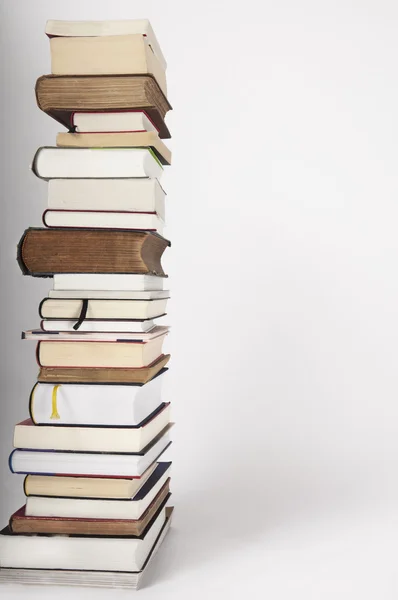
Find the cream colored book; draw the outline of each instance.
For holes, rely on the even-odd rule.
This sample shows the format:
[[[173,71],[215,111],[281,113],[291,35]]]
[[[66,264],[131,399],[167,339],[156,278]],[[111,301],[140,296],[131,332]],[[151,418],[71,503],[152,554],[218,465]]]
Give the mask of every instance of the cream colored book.
[[[132,498],[141,488],[154,471],[158,463],[153,463],[140,477],[134,478],[116,478],[94,477],[81,477],[29,475],[25,478],[24,485],[24,491],[26,496],[38,496],[72,498],[86,498],[105,499],[109,498],[126,499]]]
[[[121,132],[89,133],[71,133],[63,132],[57,134],[56,143],[57,147],[74,148],[108,148],[131,147],[139,148],[146,147],[152,148],[161,163],[167,165],[171,165],[171,152],[159,137],[157,132]]]
[[[91,21],[72,21],[50,20],[47,21],[45,32],[49,37],[88,37],[111,36],[121,35],[140,34],[146,37],[150,46],[165,70],[167,68],[167,64],[157,39],[150,23],[147,19],[136,19],[134,20]]]
[[[152,75],[165,95],[167,97],[167,90],[165,70],[159,60],[155,55],[146,37],[137,34],[133,35],[122,35],[99,37],[54,37],[50,39],[51,58],[52,75]]]
[[[49,367],[102,367],[135,368],[147,367],[162,355],[162,347],[165,335],[162,335],[144,343],[107,341],[106,342],[90,341],[41,341],[38,346],[37,356],[40,366]]]

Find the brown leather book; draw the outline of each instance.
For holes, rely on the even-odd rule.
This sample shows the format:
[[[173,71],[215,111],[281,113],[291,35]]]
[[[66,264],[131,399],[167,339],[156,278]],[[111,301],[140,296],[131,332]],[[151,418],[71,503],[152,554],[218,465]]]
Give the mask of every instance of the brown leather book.
[[[161,138],[171,138],[170,133],[164,122],[165,115],[172,108],[167,99],[153,77],[149,75],[132,75],[68,76],[44,75],[37,80],[36,87],[36,97],[39,108],[66,127],[72,129],[72,114],[77,111],[84,112],[101,112],[123,110],[144,110],[157,128]]]
[[[47,534],[92,535],[111,536],[140,536],[144,531],[154,516],[162,505],[171,495],[169,491],[170,483],[170,477],[163,487],[140,519],[136,520],[102,519],[92,519],[48,517],[31,517],[25,515],[25,505],[10,517],[10,528],[13,533],[34,534],[40,533]]]
[[[30,228],[24,232],[18,246],[18,261],[23,274],[39,277],[51,277],[55,273],[104,273],[127,274],[147,274],[165,276],[161,263],[161,256],[170,242],[154,232],[124,230],[68,229],[56,228],[52,229]]]
[[[158,374],[163,369],[170,359],[170,354],[162,356],[149,366],[141,368],[75,368],[45,367],[41,367],[38,377],[38,381],[42,383],[118,383],[130,383],[145,384]]]

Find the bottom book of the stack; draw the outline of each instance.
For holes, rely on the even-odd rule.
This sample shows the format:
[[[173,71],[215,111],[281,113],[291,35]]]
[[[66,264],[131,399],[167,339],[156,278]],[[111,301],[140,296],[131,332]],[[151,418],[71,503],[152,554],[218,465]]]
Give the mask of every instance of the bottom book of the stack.
[[[59,536],[23,535],[12,536],[8,527],[0,533],[2,540],[3,560],[8,556],[13,564],[17,564],[15,553],[25,557],[32,556],[32,564],[36,562],[31,553],[34,547],[37,556],[39,538],[48,549],[47,557],[49,561],[48,567],[10,568],[4,567],[0,568],[0,583],[12,583],[69,586],[103,587],[136,589],[142,585],[142,579],[150,563],[163,541],[170,527],[174,507],[162,506],[142,536],[116,537],[105,537],[99,536],[89,538],[81,536]],[[57,564],[57,557],[61,560],[73,554],[75,561],[79,555],[83,559],[79,568],[68,569],[66,565]],[[96,555],[98,569],[85,563],[84,556],[89,557],[89,563]],[[86,553],[88,544],[95,546],[95,552]],[[101,565],[101,560],[106,562]],[[50,538],[52,543],[48,544]]]

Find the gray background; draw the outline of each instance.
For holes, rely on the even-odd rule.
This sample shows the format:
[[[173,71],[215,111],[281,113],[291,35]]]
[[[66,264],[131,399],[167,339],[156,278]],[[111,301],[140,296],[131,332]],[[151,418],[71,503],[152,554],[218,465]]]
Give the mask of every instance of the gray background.
[[[15,246],[25,227],[40,225],[40,215],[46,205],[46,185],[28,171],[36,147],[53,144],[61,127],[37,109],[33,91],[36,78],[50,71],[49,44],[43,32],[47,18],[71,19],[150,18],[168,61],[169,98],[175,110],[166,119],[173,135],[174,164],[163,180],[168,193],[168,235],[174,243],[165,260],[173,293],[168,319],[173,326],[167,348],[173,355],[167,392],[174,410],[173,489],[177,508],[174,529],[156,561],[142,598],[265,597],[276,599],[394,599],[397,594],[397,418],[398,242],[397,109],[398,5],[386,0],[306,0],[198,2],[43,0],[2,0],[1,7],[1,259],[1,522],[23,503],[22,477],[9,475],[7,464],[14,424],[27,416],[28,396],[37,374],[33,343],[20,342],[20,331],[38,325],[37,306],[51,284],[22,276],[15,261]],[[6,588],[11,597],[53,598],[54,590]],[[63,590],[63,598],[111,598],[114,592]]]

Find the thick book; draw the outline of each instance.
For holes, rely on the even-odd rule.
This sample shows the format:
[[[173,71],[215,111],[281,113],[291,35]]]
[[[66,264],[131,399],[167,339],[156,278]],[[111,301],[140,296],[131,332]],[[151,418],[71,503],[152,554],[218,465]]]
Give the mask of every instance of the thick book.
[[[162,387],[168,369],[164,368],[155,377],[145,384],[126,384],[122,385],[114,384],[79,384],[75,383],[51,384],[37,382],[31,391],[29,403],[29,410],[32,421],[37,425],[49,425],[54,423],[54,401],[57,405],[56,418],[57,425],[127,426],[137,426],[150,416],[162,403]]]
[[[169,433],[172,424],[169,424],[148,446],[138,453],[119,453],[89,452],[57,451],[25,449],[17,449],[12,452],[9,459],[10,470],[15,473],[29,475],[27,474],[83,476],[118,477],[132,477],[141,476],[152,463],[156,461],[171,443]]]
[[[170,165],[172,156],[170,150],[159,137],[157,132],[134,132],[74,133],[63,132],[57,134],[56,143],[57,147],[70,148],[150,148],[163,165]]]
[[[54,290],[82,291],[87,290],[95,290],[120,293],[122,291],[133,292],[138,292],[159,291],[163,290],[164,276],[159,276],[151,274],[141,274],[89,273],[68,273],[59,274],[55,273],[53,277],[53,286]]]
[[[131,133],[136,132],[149,132],[153,131],[158,133],[158,130],[147,113],[140,111],[121,111],[117,112],[99,113],[75,112],[72,116],[72,124],[76,133],[96,133],[127,132]]]
[[[147,19],[136,19],[134,20],[93,21],[71,21],[47,20],[45,32],[49,37],[92,37],[140,34],[146,37],[152,50],[166,70],[167,64],[150,23]]]
[[[161,265],[161,258],[165,250],[171,243],[156,233],[122,230],[59,229],[51,229],[29,228],[24,232],[18,246],[17,258],[23,274],[39,277],[50,277],[57,273],[107,273],[126,274],[133,273],[140,274],[165,275]]]
[[[98,320],[105,319],[109,320],[148,319],[153,319],[166,314],[167,299],[149,300],[137,300],[103,299],[87,298],[85,319],[94,320]],[[84,300],[63,298],[44,298],[39,307],[39,314],[42,319],[72,319],[76,320],[80,318],[83,307]]]
[[[166,97],[167,95],[167,87],[165,69],[152,50],[147,38],[139,34],[128,35],[88,37],[54,37],[50,38],[51,63],[51,72],[55,75],[152,75]]]
[[[154,178],[158,179],[162,176],[163,168],[161,163],[157,156],[150,147],[103,148],[99,152],[97,148],[76,148],[42,147],[37,150],[32,163],[32,170],[37,177],[47,180],[58,178],[95,178],[99,179],[120,178]]]
[[[43,586],[48,585],[74,587],[72,586],[135,590],[143,587],[144,581],[152,560],[162,543],[170,528],[174,507],[170,507],[166,506],[166,518],[159,534],[149,553],[141,570],[134,572],[98,571],[86,570],[50,569],[36,568],[32,569],[28,568],[8,568],[4,567],[0,568],[0,583],[15,583],[29,586],[36,584]]]
[[[64,76],[44,75],[37,80],[36,87],[36,95],[37,103],[40,109],[69,129],[73,129],[72,116],[77,109],[86,112],[112,112],[122,110],[137,110],[146,112],[158,130],[161,138],[170,138],[170,133],[164,121],[165,115],[172,108],[167,99],[152,76],[143,75],[139,76],[124,75],[114,76],[109,75],[99,76]]]
[[[48,183],[48,208],[52,210],[101,211],[155,213],[165,222],[165,198],[166,194],[157,179],[145,179],[131,178],[129,179],[51,179]]]
[[[141,519],[160,492],[164,493],[170,481],[171,463],[159,463],[155,470],[135,496],[128,499],[108,499],[74,498],[29,496],[26,503],[25,516],[42,517],[53,517],[79,519],[112,519],[135,520]]]
[[[151,231],[163,235],[165,223],[154,213],[115,212],[113,211],[80,211],[58,210],[46,210],[43,214],[42,220],[44,225],[50,228],[76,228],[132,230]]]
[[[66,517],[46,516],[31,516],[27,514],[27,507],[23,507],[11,516],[9,526],[12,533],[19,534],[71,535],[92,536],[138,536],[142,534],[164,501],[168,501],[172,495],[169,492],[169,482],[167,482],[142,515],[136,519],[113,519]]]
[[[59,332],[46,333],[38,329],[37,333],[43,341],[39,341],[37,347],[37,363],[43,367],[57,367],[124,368],[139,368],[149,366],[161,356],[163,344],[166,334],[159,335],[147,341],[138,341],[130,339],[135,334],[85,333],[76,333],[62,332],[62,338]],[[114,338],[104,341],[99,341],[99,336],[107,336]],[[24,332],[25,339],[29,339],[29,332]],[[32,339],[38,339],[37,335],[32,335]],[[45,335],[49,336],[48,340],[42,339]],[[89,338],[95,336],[93,340]],[[123,339],[123,335],[128,337]],[[70,340],[65,338],[69,336]]]
[[[43,450],[52,450],[82,452],[106,452],[129,453],[141,452],[170,422],[170,404],[164,404],[137,426],[117,426],[71,425],[57,424],[58,405],[55,400],[53,407],[53,413],[54,418],[51,425],[37,426],[30,418],[15,426],[13,446],[17,448]]]
[[[26,496],[50,496],[68,498],[119,499],[129,499],[137,493],[155,470],[160,463],[153,463],[140,477],[128,478],[114,478],[98,477],[43,475],[29,475],[25,477],[24,484],[24,492]]]
[[[65,535],[13,534],[8,527],[0,532],[0,554],[2,567],[40,569],[55,569],[113,571],[136,571],[142,568],[149,553],[161,531],[166,519],[165,503],[160,508],[141,535],[125,537]]]
[[[140,384],[144,384],[150,381],[158,373],[163,369],[170,359],[170,355],[162,355],[150,365],[142,368],[78,368],[68,367],[41,367],[38,376],[38,381],[44,383],[83,383],[106,384],[129,384],[133,383]]]

